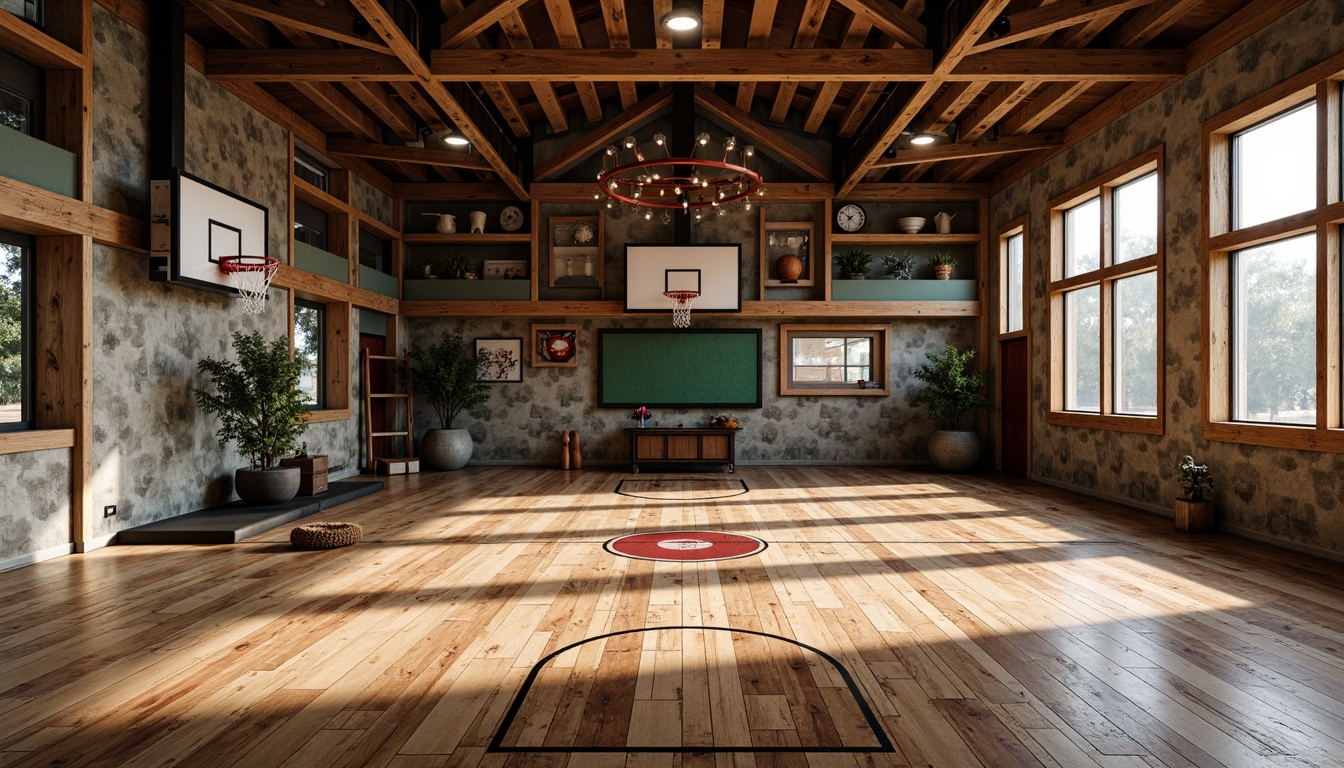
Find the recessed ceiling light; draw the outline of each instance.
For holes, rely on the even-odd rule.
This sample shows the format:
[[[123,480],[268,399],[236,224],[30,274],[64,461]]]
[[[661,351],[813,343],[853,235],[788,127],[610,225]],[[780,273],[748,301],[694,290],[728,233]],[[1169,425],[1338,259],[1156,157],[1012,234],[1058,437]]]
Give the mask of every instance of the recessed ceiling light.
[[[925,133],[921,133],[910,139],[910,144],[916,146],[923,146],[932,144],[937,141],[937,137]]]
[[[443,141],[452,146],[466,146],[470,144],[469,140],[460,134],[451,131],[443,136]]]
[[[664,16],[661,22],[665,27],[673,31],[687,31],[695,29],[700,25],[700,18],[698,14],[691,10],[687,9],[675,9]]]

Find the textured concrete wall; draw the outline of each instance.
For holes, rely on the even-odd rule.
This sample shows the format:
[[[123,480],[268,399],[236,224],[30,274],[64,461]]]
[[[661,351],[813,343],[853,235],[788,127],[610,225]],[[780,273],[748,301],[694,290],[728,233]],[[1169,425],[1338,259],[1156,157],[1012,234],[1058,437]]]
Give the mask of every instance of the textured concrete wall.
[[[0,476],[5,478],[3,491],[0,495],[0,563],[62,545],[70,541],[70,525],[69,504],[71,485],[70,450],[62,449],[0,455]]]
[[[1206,442],[1200,435],[1200,337],[1201,123],[1344,49],[1344,5],[1335,0],[1314,0],[1303,5],[1009,187],[991,201],[996,226],[1030,212],[1033,443],[1032,472],[1038,477],[1166,509],[1177,494],[1174,465],[1188,452],[1212,464],[1221,525],[1253,534],[1344,554],[1344,488],[1339,484],[1344,455]],[[1166,435],[1150,436],[1055,426],[1046,423],[1049,367],[1047,296],[1049,234],[1048,200],[1158,145],[1165,146],[1166,324]]]

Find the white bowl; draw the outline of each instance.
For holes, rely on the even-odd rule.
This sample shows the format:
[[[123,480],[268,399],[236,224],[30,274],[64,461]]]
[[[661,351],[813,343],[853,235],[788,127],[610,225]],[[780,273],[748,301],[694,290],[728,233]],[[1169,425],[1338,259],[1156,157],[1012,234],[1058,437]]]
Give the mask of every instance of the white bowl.
[[[925,225],[927,220],[923,217],[903,217],[897,219],[897,227],[902,233],[909,234],[915,234],[921,231]]]

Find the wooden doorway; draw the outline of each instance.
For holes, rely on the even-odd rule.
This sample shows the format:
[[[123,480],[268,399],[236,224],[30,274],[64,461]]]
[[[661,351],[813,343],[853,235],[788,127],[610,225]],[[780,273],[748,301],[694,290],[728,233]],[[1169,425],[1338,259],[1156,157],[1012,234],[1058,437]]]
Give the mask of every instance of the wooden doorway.
[[[1024,476],[1028,475],[1030,467],[1030,374],[1028,338],[1020,337],[1000,341],[1000,391],[1001,395],[1000,428],[1002,450],[1001,467],[1003,471]]]

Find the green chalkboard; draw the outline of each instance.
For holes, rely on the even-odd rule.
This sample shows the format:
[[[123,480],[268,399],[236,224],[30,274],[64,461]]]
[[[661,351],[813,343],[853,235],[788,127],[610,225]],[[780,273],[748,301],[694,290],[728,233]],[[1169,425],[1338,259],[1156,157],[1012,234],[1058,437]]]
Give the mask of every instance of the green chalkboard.
[[[691,329],[675,331],[632,329],[604,329],[599,331],[599,406],[604,407],[761,407],[761,329]]]

